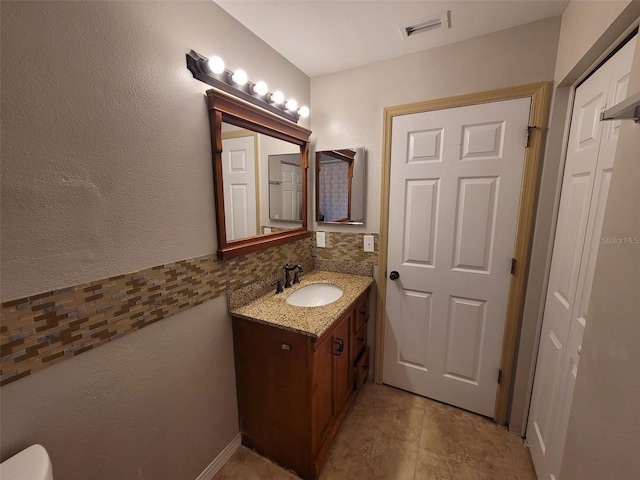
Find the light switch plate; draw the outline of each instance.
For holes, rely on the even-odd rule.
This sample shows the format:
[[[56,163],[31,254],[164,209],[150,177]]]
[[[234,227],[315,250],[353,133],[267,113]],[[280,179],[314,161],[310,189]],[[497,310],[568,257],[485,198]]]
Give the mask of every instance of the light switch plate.
[[[325,248],[326,246],[325,236],[325,232],[321,232],[320,231],[316,232],[316,241],[317,247],[321,248]]]
[[[367,252],[374,252],[374,236],[372,235],[365,235],[363,236],[364,242],[364,251]]]

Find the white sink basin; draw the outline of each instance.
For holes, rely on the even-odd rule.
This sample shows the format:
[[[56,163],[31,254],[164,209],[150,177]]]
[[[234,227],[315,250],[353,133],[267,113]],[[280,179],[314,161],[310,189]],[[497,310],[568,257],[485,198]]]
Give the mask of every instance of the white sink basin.
[[[288,296],[286,300],[288,304],[301,307],[314,307],[323,306],[334,302],[341,298],[343,294],[343,290],[339,287],[335,285],[327,283],[318,283],[306,286],[294,292]]]

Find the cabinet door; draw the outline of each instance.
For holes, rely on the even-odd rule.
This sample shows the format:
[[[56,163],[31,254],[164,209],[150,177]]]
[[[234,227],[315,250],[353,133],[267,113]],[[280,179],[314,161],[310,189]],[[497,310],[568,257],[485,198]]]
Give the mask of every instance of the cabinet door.
[[[301,473],[309,471],[311,443],[309,433],[311,426],[309,403],[308,363],[311,344],[308,336],[239,318],[233,317],[233,336],[239,418],[243,444],[278,463]]]
[[[327,335],[324,339],[320,340],[315,346],[313,365],[312,386],[313,438],[312,451],[316,454],[323,442],[325,436],[328,431],[333,419],[334,411],[334,403],[332,386],[334,349],[333,335]]]
[[[339,413],[353,388],[353,374],[351,356],[350,352],[351,348],[350,335],[350,322],[353,315],[353,311],[351,311],[340,320],[333,333],[334,358],[335,406],[335,414]]]

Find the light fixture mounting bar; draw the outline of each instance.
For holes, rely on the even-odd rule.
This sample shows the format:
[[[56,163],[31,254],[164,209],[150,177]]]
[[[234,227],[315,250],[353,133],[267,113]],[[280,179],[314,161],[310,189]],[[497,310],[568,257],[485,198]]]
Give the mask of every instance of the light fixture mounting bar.
[[[284,118],[297,124],[300,115],[296,112],[287,111],[284,107],[268,102],[269,94],[262,96],[252,93],[254,84],[249,81],[246,85],[240,86],[236,85],[231,79],[233,72],[227,69],[223,72],[218,74],[208,71],[206,65],[209,59],[192,50],[186,54],[187,67],[191,72],[194,78],[218,89]]]

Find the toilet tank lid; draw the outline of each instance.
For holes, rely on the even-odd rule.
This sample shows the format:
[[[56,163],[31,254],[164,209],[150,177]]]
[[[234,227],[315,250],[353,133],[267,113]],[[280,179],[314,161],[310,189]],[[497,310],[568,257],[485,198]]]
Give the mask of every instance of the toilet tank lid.
[[[6,460],[0,464],[0,479],[5,480],[53,480],[51,463],[47,451],[40,444],[36,444],[29,447]]]

